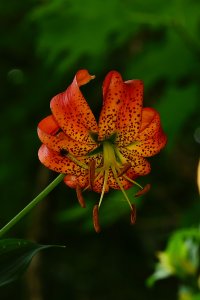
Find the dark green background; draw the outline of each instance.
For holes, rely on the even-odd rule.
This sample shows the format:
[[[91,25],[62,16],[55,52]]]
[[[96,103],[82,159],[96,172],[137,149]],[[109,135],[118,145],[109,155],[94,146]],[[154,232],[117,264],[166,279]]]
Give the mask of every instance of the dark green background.
[[[101,87],[103,79],[108,71],[115,69],[120,72],[125,80],[136,78],[144,80],[145,88],[145,106],[152,106],[160,112],[164,129],[168,137],[168,146],[158,155],[151,159],[152,173],[146,177],[139,179],[140,183],[152,182],[152,189],[146,196],[138,200],[138,217],[135,227],[129,226],[129,210],[120,192],[111,192],[104,199],[100,215],[103,230],[101,234],[95,234],[91,223],[92,207],[98,200],[99,196],[92,193],[85,193],[86,210],[79,208],[74,191],[62,184],[27,217],[12,230],[8,236],[26,238],[42,243],[67,245],[66,249],[54,249],[46,251],[37,256],[25,277],[15,283],[1,288],[0,299],[40,299],[114,300],[177,299],[177,279],[170,279],[157,283],[153,289],[148,289],[144,282],[152,272],[155,260],[155,252],[164,248],[171,233],[178,228],[199,225],[200,206],[196,182],[196,172],[199,155],[200,127],[200,2],[196,0],[143,1],[139,0],[87,0],[15,1],[0,1],[0,70],[1,96],[0,182],[1,186],[0,225],[2,226],[21,209],[54,178],[55,174],[45,169],[38,160],[37,151],[40,145],[36,131],[38,122],[50,112],[49,101],[56,94],[67,88],[78,69],[87,68],[91,73],[96,75],[96,79],[82,89],[94,113],[98,117],[102,102]],[[128,192],[133,200],[134,188]]]

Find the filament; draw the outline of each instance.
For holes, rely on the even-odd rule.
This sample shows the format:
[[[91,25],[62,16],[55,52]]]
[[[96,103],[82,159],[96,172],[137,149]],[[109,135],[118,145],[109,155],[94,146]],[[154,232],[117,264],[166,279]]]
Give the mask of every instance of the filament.
[[[89,186],[92,191],[93,189],[94,182],[95,176],[95,167],[96,163],[95,160],[90,160],[89,165]]]
[[[117,182],[117,183],[119,186],[123,194],[129,205],[132,211],[132,205],[123,187],[119,179],[115,168],[113,167],[112,166],[112,171],[115,179]]]
[[[106,186],[108,178],[109,170],[105,170],[105,172],[103,186],[102,190],[101,195],[98,206],[100,209],[101,202],[102,204],[103,197],[105,193]]]
[[[126,175],[123,175],[124,178],[130,182],[136,185],[141,189],[143,189],[143,187],[138,183],[130,178]]]

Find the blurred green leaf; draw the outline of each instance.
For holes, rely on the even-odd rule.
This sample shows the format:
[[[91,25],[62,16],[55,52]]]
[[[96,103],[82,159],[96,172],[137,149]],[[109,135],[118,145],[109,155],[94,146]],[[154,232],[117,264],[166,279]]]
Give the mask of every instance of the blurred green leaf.
[[[2,239],[0,242],[0,286],[7,284],[15,280],[24,273],[31,261],[34,255],[35,255],[41,250],[53,247],[57,247],[59,246],[47,245],[39,245],[29,241],[20,239]]]
[[[171,237],[167,247],[166,251],[169,256],[171,265],[172,265],[175,270],[176,274],[181,277],[187,275],[195,275],[199,265],[199,259],[200,237],[200,233],[199,229],[188,229],[186,230],[182,230],[177,232]]]
[[[164,129],[168,136],[168,149],[172,149],[171,148],[174,143],[174,140],[183,127],[187,120],[189,115],[190,117],[194,113],[197,108],[198,100],[198,89],[196,85],[191,85],[184,87],[180,88],[174,87],[170,87],[167,92],[156,106],[156,107],[160,113]]]
[[[145,87],[148,88],[158,80],[162,79],[172,83],[178,79],[188,75],[189,74],[194,74],[194,70],[198,71],[198,67],[200,64],[192,52],[185,44],[184,40],[175,32],[174,28],[170,28],[169,30],[165,31],[163,30],[160,40],[156,38],[156,41],[147,43],[140,53],[129,63],[128,68],[128,76],[134,74],[135,78],[142,78],[145,84]]]
[[[155,272],[148,278],[147,283],[148,286],[152,286],[156,281],[170,276],[171,275],[175,275],[182,279],[189,276],[196,276],[196,273],[199,267],[199,258],[200,252],[199,254],[200,244],[200,231],[196,227],[191,229],[186,229],[180,230],[176,232],[170,237],[166,250],[157,254],[159,261],[155,267]]]
[[[200,293],[194,292],[194,290],[189,286],[182,285],[179,287],[178,296],[178,300],[200,300]]]
[[[155,271],[147,280],[147,286],[152,287],[155,283],[158,280],[166,278],[172,275],[174,271],[171,265],[170,266],[169,258],[167,254],[163,252],[160,252],[158,255],[159,260],[160,258],[160,263],[158,263],[157,262]]]
[[[179,288],[178,295],[178,299],[181,300],[193,300],[193,292],[191,288],[187,286],[183,285],[182,284]]]
[[[171,275],[175,275],[181,279],[183,279],[190,276],[195,277],[197,271],[199,267],[199,259],[200,261],[199,255],[200,255],[199,251],[200,247],[200,230],[196,228],[186,229],[180,230],[176,232],[171,236],[169,240],[165,251],[159,252],[157,256],[158,256],[159,262],[156,264],[155,271],[151,277],[147,281],[148,286],[152,286],[157,280],[162,279]]]
[[[45,60],[48,65],[56,64],[56,69],[59,70],[59,73],[63,73],[77,61],[84,57],[88,60],[98,58],[105,59],[106,54],[114,45],[116,42],[117,44],[124,42],[131,33],[135,32],[136,28],[127,26],[130,23],[124,11],[124,3],[117,0],[106,2],[95,0],[94,1],[86,0],[83,5],[82,0],[72,1],[58,0],[60,1],[54,1],[46,2],[42,5],[38,6],[29,16],[32,22],[34,22],[38,28],[37,46],[38,52]],[[113,36],[113,42],[109,43],[109,38]],[[98,62],[96,61],[95,67]]]

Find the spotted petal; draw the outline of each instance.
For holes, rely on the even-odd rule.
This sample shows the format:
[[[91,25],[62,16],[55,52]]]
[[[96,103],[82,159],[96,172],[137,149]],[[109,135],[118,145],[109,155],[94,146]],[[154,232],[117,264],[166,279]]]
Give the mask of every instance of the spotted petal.
[[[86,154],[97,147],[97,143],[81,143],[71,138],[63,132],[59,132],[59,126],[55,119],[54,119],[53,115],[50,115],[42,120],[38,125],[38,135],[42,143],[43,143],[49,148],[60,153],[64,150],[65,150],[77,156],[87,155]]]
[[[160,129],[153,137],[143,141],[137,141],[127,146],[127,150],[128,149],[132,151],[137,155],[144,157],[149,157],[153,156],[158,153],[159,153],[162,148],[166,145],[167,140],[166,136],[163,132],[161,128]]]
[[[77,176],[86,176],[87,172],[87,170],[83,169],[73,162],[67,157],[63,156],[56,152],[50,149],[45,145],[44,144],[39,148],[38,155],[39,159],[41,162],[43,164],[48,168],[59,173],[67,174],[71,174]]]
[[[129,80],[131,81],[126,81],[124,84],[124,91],[125,99],[124,104],[121,109],[120,113],[118,117],[117,125],[119,133],[118,134],[118,143],[125,146],[129,144],[134,141],[140,129],[142,114],[143,92],[143,82],[140,80]]]
[[[114,71],[110,71],[107,75],[104,81],[103,86],[103,105],[99,120],[99,140],[103,140],[107,138],[117,131],[117,121],[119,114],[121,108],[125,99],[124,90],[124,84],[121,76],[118,72]]]
[[[52,99],[50,105],[53,115],[59,125],[66,134],[75,140],[87,143],[92,141],[89,132],[92,131],[97,132],[98,130],[97,124],[95,118],[79,88],[80,86],[85,84],[95,77],[89,74],[87,70],[79,70],[76,74],[72,83],[65,92],[59,94]]]
[[[151,108],[144,108],[142,111],[142,118],[140,130],[136,138],[136,140],[140,140],[141,141],[146,140],[153,137],[160,129],[161,125],[160,124],[160,118],[159,113],[155,110]]]
[[[134,151],[131,150],[124,147],[119,149],[120,152],[126,160],[127,162],[131,164],[132,168],[137,176],[142,176],[146,175],[150,173],[151,169],[150,163],[143,157],[139,155]]]
[[[77,185],[79,185],[82,189],[86,187],[87,187],[88,183],[88,176],[78,176],[78,177],[74,175],[66,175],[64,178],[64,183],[68,186],[72,188],[76,189]]]

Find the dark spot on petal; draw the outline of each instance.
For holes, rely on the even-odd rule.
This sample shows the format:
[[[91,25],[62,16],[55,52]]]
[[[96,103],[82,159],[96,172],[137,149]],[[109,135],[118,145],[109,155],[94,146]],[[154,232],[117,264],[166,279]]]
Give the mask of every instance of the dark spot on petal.
[[[66,156],[68,153],[69,152],[65,149],[61,148],[60,151],[60,155],[62,156]]]

